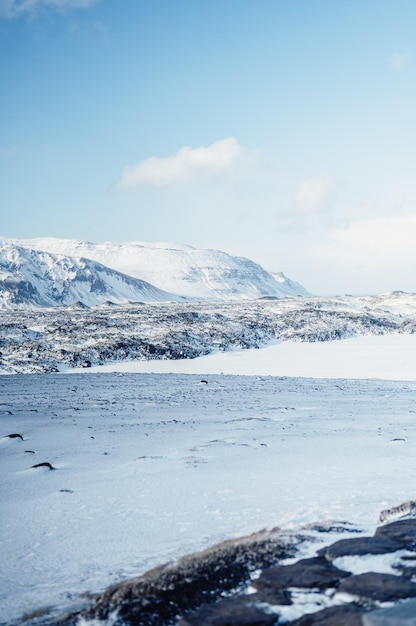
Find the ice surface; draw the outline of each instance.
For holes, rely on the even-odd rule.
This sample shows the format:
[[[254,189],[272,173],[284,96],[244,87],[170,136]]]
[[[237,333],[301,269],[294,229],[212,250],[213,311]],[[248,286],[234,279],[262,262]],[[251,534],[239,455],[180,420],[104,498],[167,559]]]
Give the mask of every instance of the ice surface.
[[[0,614],[4,622],[46,605],[66,604],[83,592],[98,591],[114,581],[140,573],[150,567],[225,539],[280,525],[285,529],[316,521],[345,520],[373,533],[381,510],[414,497],[416,438],[416,382],[403,381],[294,378],[209,374],[139,374],[118,372],[98,374],[14,375],[0,376],[1,575]],[[377,378],[379,361],[373,358],[372,378]],[[41,462],[49,462],[55,469],[32,467]]]
[[[227,374],[290,376],[300,377],[333,378],[377,378],[391,380],[416,380],[416,335],[395,334],[376,336],[366,335],[338,341],[314,342],[313,343],[288,341],[280,343],[273,342],[263,349],[236,350],[224,353],[216,353],[194,359],[147,361],[128,361],[93,367],[87,372],[125,372]]]

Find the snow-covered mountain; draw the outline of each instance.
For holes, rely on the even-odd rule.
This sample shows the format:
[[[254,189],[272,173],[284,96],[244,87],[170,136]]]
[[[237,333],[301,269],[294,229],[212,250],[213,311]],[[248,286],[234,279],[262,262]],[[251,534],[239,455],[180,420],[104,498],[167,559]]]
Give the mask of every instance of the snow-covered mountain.
[[[281,273],[274,276],[259,265],[244,257],[236,257],[217,250],[199,249],[183,244],[138,242],[118,243],[107,242],[98,244],[82,241],[52,238],[37,238],[33,239],[8,240],[22,247],[77,258],[88,258],[127,275],[146,281],[165,291],[190,298],[215,300],[244,299],[253,299],[261,297],[280,297],[299,295],[310,295],[301,285],[289,279]]]
[[[291,296],[295,295],[306,296],[312,295],[299,283],[290,279],[282,272],[272,272],[271,274],[278,283],[281,289],[286,295]]]
[[[128,276],[86,258],[76,259],[69,257],[31,249],[7,242],[0,242],[0,308],[17,305],[47,306],[70,305],[78,301],[87,306],[92,306],[109,301],[116,303],[180,300],[180,298],[159,289],[142,280]]]

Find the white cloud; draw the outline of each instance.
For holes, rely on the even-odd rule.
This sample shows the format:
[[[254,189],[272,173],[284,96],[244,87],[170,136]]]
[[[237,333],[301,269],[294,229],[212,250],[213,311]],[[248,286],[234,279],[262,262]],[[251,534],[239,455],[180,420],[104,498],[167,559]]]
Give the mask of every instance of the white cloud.
[[[230,170],[244,151],[235,138],[231,137],[214,143],[207,147],[201,147],[193,149],[189,147],[183,147],[176,153],[170,156],[162,158],[156,157],[151,157],[140,162],[135,165],[126,167],[123,171],[120,179],[116,186],[119,189],[133,188],[145,183],[158,186],[191,180],[200,176],[210,176]]]
[[[311,178],[303,181],[300,186],[296,195],[296,208],[301,212],[310,212],[317,211],[326,207],[330,196],[331,186],[329,179],[325,178]]]
[[[411,54],[393,53],[390,57],[390,63],[393,68],[398,71],[401,71],[410,60],[411,58]]]
[[[332,243],[325,247],[327,253],[352,264],[363,265],[370,268],[378,268],[381,272],[385,266],[407,267],[416,263],[416,213],[395,217],[384,217],[358,220],[351,223],[346,227],[335,230],[331,235]]]
[[[0,17],[11,19],[27,13],[33,13],[39,10],[50,8],[58,9],[87,8],[99,2],[101,0],[1,0],[0,7]]]

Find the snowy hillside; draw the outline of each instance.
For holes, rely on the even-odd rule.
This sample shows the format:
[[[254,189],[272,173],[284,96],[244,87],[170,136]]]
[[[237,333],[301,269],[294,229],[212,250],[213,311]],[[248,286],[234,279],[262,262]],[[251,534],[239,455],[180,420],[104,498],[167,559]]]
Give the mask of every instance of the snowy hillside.
[[[128,276],[85,258],[75,259],[65,256],[24,248],[9,242],[0,242],[0,308],[18,305],[31,305],[43,307],[72,304],[79,302],[87,306],[93,306],[108,301],[116,303],[125,303],[131,301],[162,301],[180,299],[157,288],[144,281]]]
[[[202,299],[252,299],[265,296],[278,297],[309,294],[302,286],[285,277],[282,273],[273,275],[254,262],[246,258],[232,256],[217,250],[198,249],[182,244],[134,242],[122,243],[102,243],[98,244],[81,241],[50,238],[36,238],[34,239],[10,240],[21,246],[77,258],[88,258],[126,274],[146,281],[168,292],[180,294],[187,297]]]
[[[283,272],[272,272],[271,274],[278,283],[284,293],[289,296],[297,295],[304,296],[311,295],[301,284],[288,278]]]

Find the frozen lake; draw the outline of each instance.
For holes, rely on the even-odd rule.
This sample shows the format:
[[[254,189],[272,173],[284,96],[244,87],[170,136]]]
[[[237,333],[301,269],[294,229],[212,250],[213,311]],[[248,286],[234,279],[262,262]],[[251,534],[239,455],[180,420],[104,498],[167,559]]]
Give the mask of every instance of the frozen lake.
[[[416,473],[416,382],[338,378],[324,379],[236,375],[114,372],[110,373],[0,376],[1,550],[0,613],[4,622],[45,605],[65,604],[75,599],[80,592],[100,590],[116,580],[143,572],[152,566],[219,541],[277,525],[287,528],[322,520],[345,520],[373,532],[381,510],[413,498]],[[32,468],[33,464],[48,462],[56,469]]]

